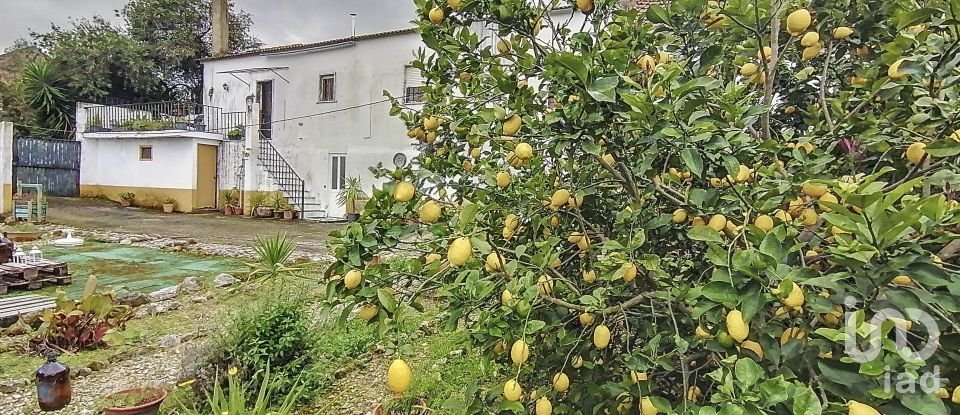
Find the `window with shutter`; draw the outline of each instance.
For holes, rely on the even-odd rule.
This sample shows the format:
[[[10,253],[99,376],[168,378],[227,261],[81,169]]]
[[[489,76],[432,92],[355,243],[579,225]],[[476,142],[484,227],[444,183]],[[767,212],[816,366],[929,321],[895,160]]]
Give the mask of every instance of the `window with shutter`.
[[[406,66],[404,69],[404,103],[423,103],[423,86],[425,83],[420,70],[411,66]]]
[[[331,102],[335,101],[335,74],[325,74],[320,76],[319,89],[319,102]]]

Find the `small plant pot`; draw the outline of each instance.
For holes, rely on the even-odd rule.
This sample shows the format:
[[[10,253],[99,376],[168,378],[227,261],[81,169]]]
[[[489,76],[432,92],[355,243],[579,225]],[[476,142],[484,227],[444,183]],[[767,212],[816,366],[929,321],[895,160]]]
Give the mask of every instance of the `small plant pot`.
[[[260,206],[255,209],[255,216],[262,218],[268,218],[273,216],[273,208],[271,207],[266,207]]]
[[[228,205],[223,207],[223,214],[226,215],[233,215],[233,207]]]
[[[130,207],[132,204],[132,200],[126,199],[121,199],[120,201],[120,205],[123,207]]]
[[[242,207],[238,206],[232,206],[233,211],[233,215],[237,215],[240,216],[244,215],[244,212]]]
[[[187,123],[185,122],[174,122],[171,128],[175,130],[187,130]]]
[[[175,205],[175,204],[170,203],[166,203],[162,206],[164,214],[165,213],[173,213]]]
[[[289,210],[283,212],[283,219],[288,220],[292,220],[296,218],[296,212],[291,210]]]
[[[273,213],[273,217],[279,219],[279,218],[283,218],[283,212],[278,210],[274,209]]]
[[[116,397],[120,395],[140,393],[151,390],[156,390],[157,396],[147,402],[143,402],[138,405],[130,407],[105,407],[103,410],[104,415],[154,415],[158,413],[160,406],[167,395],[167,391],[162,389],[142,388],[135,388],[117,392],[107,396],[107,398]]]
[[[346,215],[346,219],[350,222],[354,222],[360,219],[360,214],[358,213],[347,213]]]

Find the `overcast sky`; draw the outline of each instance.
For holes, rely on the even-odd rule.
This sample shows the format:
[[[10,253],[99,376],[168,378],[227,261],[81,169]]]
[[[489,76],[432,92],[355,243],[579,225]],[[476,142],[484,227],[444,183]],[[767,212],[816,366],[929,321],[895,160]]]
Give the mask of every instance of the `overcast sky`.
[[[412,0],[230,0],[237,6],[249,12],[253,16],[255,34],[268,45],[278,45],[322,40],[348,36],[350,32],[350,13],[358,13],[357,32],[363,34],[409,27],[415,11]],[[71,18],[89,17],[98,14],[116,22],[114,11],[126,4],[128,0],[0,0],[0,52],[19,38],[27,37],[29,30],[46,31],[52,22],[66,27]]]

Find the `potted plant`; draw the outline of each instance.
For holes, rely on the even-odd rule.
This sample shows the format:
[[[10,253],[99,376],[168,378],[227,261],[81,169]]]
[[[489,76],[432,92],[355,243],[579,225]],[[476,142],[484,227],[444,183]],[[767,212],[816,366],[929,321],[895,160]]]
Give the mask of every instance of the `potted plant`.
[[[88,123],[88,130],[95,133],[98,132],[107,132],[112,130],[104,127],[102,119],[99,115],[94,115],[93,117],[89,118]]]
[[[269,197],[267,193],[258,191],[251,193],[250,200],[251,212],[252,216],[264,218],[273,216],[273,207],[269,205]]]
[[[287,199],[283,196],[282,192],[278,192],[273,193],[270,198],[270,204],[273,208],[273,214],[275,218],[283,218],[283,209],[288,203]]]
[[[355,221],[360,218],[358,217],[364,203],[360,203],[368,198],[367,194],[363,191],[361,180],[356,177],[348,177],[344,186],[339,192],[337,196],[337,203],[345,207],[346,214],[348,221]]]
[[[187,130],[188,123],[187,122],[186,117],[182,116],[179,116],[175,117],[173,122],[171,128],[177,130]]]
[[[103,398],[98,406],[102,408],[104,415],[154,415],[158,413],[161,404],[167,396],[167,391],[159,388],[134,388],[113,393]]]
[[[165,197],[163,200],[163,204],[162,206],[164,213],[173,213],[175,207],[176,201],[177,200],[171,197]]]
[[[121,206],[126,207],[127,207],[131,206],[135,198],[135,194],[131,192],[123,192],[119,194]]]
[[[238,201],[239,199],[237,190],[232,189],[226,189],[221,191],[221,203],[223,210],[224,215],[233,215],[235,207],[238,207]]]
[[[238,140],[243,138],[243,127],[239,125],[229,130],[227,134],[228,139],[234,140]]]
[[[296,219],[296,211],[292,204],[285,200],[284,200],[279,209],[282,213],[283,220],[291,220]]]

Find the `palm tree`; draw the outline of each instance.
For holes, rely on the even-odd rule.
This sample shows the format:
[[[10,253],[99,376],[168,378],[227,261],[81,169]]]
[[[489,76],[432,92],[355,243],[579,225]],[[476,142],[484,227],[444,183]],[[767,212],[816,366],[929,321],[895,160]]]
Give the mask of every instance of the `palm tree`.
[[[72,118],[71,103],[63,86],[64,82],[52,64],[45,60],[37,60],[27,65],[23,72],[21,82],[21,89],[24,101],[34,112],[35,122],[42,128],[48,129],[50,133],[66,138],[71,130]]]

